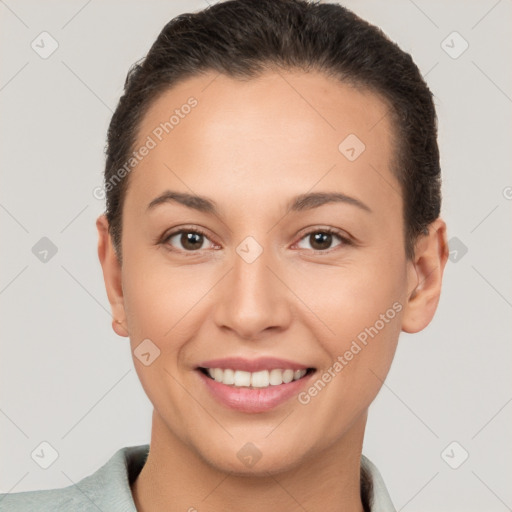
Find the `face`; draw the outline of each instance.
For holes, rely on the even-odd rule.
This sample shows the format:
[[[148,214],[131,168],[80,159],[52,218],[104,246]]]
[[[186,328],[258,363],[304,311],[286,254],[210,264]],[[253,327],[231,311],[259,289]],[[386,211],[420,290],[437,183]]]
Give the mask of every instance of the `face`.
[[[386,105],[377,95],[352,88],[316,73],[272,72],[246,82],[212,74],[185,80],[158,98],[141,122],[137,147],[152,146],[132,172],[123,208],[122,267],[118,267],[108,238],[103,240],[102,262],[117,333],[129,337],[139,378],[155,409],[154,421],[161,435],[181,442],[210,465],[229,472],[279,471],[301,463],[350,437],[356,428],[361,436],[368,406],[376,396],[389,369],[401,330],[416,331],[428,324],[437,305],[438,289],[431,290],[429,303],[411,304],[411,291],[419,284],[417,301],[421,294],[421,267],[406,259],[403,234],[403,203],[398,183],[391,171],[394,137]],[[197,368],[209,361],[237,357],[249,362],[262,361],[261,385],[265,384],[264,369],[295,368],[313,369],[296,382],[253,389],[239,388],[213,380]],[[253,470],[241,462],[238,451],[250,441],[263,456]],[[240,361],[214,364],[235,370],[248,369]],[[172,128],[162,126],[177,109]]]

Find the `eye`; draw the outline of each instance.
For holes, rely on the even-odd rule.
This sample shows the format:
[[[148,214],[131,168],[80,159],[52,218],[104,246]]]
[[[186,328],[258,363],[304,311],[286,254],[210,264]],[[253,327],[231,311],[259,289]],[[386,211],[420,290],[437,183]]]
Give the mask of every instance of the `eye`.
[[[165,237],[162,241],[163,244],[171,246],[170,248],[187,252],[193,252],[208,248],[204,246],[206,241],[211,243],[210,248],[214,248],[215,244],[209,240],[205,233],[197,229],[183,229],[171,233]],[[179,244],[177,248],[175,244]],[[179,247],[180,243],[182,247]]]
[[[162,242],[168,249],[173,250],[191,253],[210,248],[214,249],[218,247],[214,242],[212,242],[204,232],[196,228],[192,229],[181,229],[173,232],[165,236]],[[296,245],[301,249],[309,249],[318,252],[326,252],[329,250],[342,245],[351,245],[352,242],[348,238],[332,228],[327,228],[323,229],[317,229],[305,234]],[[332,245],[336,240],[338,240],[338,244]]]
[[[325,229],[318,229],[314,231],[311,231],[301,238],[297,245],[300,249],[310,249],[317,251],[325,252],[328,250],[341,245],[350,245],[351,243],[349,239],[343,236],[334,229],[327,228]],[[333,242],[338,238],[339,243],[333,246]],[[305,247],[303,241],[307,242]],[[310,247],[306,247],[308,243]]]

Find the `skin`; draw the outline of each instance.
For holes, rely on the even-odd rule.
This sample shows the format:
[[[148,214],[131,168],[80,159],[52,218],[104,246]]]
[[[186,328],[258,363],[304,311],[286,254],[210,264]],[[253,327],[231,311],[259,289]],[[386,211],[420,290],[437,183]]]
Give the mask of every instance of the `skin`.
[[[402,214],[403,204],[398,183],[391,171],[394,136],[386,105],[376,94],[358,90],[317,73],[268,71],[259,78],[242,81],[210,73],[183,81],[156,100],[140,125],[139,146],[154,129],[193,95],[199,103],[132,171],[123,210],[122,267],[116,257],[104,214],[97,219],[98,249],[116,334],[130,338],[132,351],[147,337],[160,349],[160,356],[147,367],[134,357],[135,368],[154,409],[149,457],[131,489],[138,511],[226,510],[231,504],[241,511],[361,511],[359,468],[368,408],[380,389],[392,362],[400,332],[417,333],[429,324],[437,308],[447,255],[446,226],[440,217],[429,226],[429,234],[419,237],[413,261],[405,257]],[[317,375],[328,369],[366,327],[372,326],[397,300],[403,308],[306,406],[293,398],[269,412],[249,414],[226,408],[211,396],[195,370],[201,361],[235,355],[253,359],[262,355],[290,359],[317,369]],[[333,202],[308,210],[286,213],[292,197],[309,192],[339,192],[363,202],[372,212],[347,203]],[[219,214],[204,213],[171,201],[148,211],[148,204],[167,189],[205,196],[217,203]],[[164,235],[180,227],[203,229],[208,235],[191,249],[177,235],[166,241]],[[364,142],[366,150],[352,163],[338,149],[339,143],[352,133]],[[239,256],[235,249],[249,235],[263,247],[263,253],[251,264]],[[252,468],[243,465],[236,453],[249,441],[261,451],[261,458]],[[345,244],[335,235],[322,246],[310,235],[331,227],[354,243]]]

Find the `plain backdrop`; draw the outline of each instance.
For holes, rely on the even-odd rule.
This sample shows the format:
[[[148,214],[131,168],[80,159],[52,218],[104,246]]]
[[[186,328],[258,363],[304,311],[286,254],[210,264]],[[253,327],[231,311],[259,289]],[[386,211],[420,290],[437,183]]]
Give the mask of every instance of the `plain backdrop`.
[[[1,351],[0,364],[0,492],[10,492],[66,486],[97,470],[119,447],[149,443],[151,408],[135,373],[127,338],[119,338],[111,329],[109,307],[98,260],[95,221],[105,204],[93,196],[93,190],[102,184],[106,131],[130,66],[144,55],[164,25],[177,14],[205,8],[205,0],[181,1],[74,0],[34,1],[0,1],[0,138],[1,144],[0,223],[1,227],[0,276]],[[434,94],[438,113],[443,175],[443,216],[447,223],[452,257],[446,268],[442,296],[434,321],[417,335],[402,334],[394,363],[382,390],[371,407],[363,452],[378,466],[398,511],[500,511],[512,508],[512,445],[511,244],[512,204],[511,145],[512,90],[510,25],[512,6],[511,0],[387,0],[351,0],[342,3],[379,27],[414,57]],[[59,453],[56,461],[43,470],[30,455],[45,441]],[[32,46],[44,36],[46,52],[56,40],[58,48],[45,59]],[[47,261],[41,261],[37,243],[49,248]]]

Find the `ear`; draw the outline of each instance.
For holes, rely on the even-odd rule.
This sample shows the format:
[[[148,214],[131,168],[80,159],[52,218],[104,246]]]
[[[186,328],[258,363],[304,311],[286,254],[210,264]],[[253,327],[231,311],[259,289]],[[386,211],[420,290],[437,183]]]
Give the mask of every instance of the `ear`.
[[[122,279],[121,266],[116,255],[108,229],[108,221],[103,213],[96,221],[96,225],[98,232],[98,255],[102,268],[107,295],[111,306],[112,314],[112,328],[119,336],[128,337],[129,335],[126,325],[126,317],[122,285]]]
[[[409,333],[419,332],[431,322],[437,308],[440,297],[443,273],[449,254],[446,233],[446,223],[439,218],[428,226],[428,233],[419,237],[415,246],[415,254],[412,260],[408,262],[408,297],[402,319],[402,331]]]

